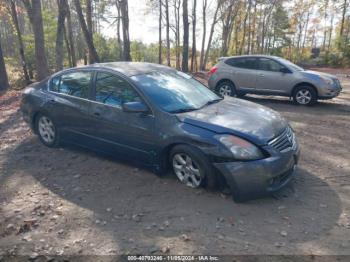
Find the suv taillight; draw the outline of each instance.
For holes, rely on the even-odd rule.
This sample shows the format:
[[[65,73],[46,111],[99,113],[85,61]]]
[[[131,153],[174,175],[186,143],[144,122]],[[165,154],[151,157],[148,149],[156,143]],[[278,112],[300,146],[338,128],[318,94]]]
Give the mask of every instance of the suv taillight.
[[[212,67],[210,71],[209,70],[208,75],[209,77],[213,75],[217,70],[218,69],[214,66],[215,67]]]

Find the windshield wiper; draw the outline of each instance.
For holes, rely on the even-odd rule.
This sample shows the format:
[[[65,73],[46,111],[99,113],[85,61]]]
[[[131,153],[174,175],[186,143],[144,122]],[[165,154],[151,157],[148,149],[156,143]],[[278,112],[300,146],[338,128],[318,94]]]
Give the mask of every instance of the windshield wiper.
[[[198,110],[198,108],[182,108],[178,109],[170,111],[170,113],[183,113],[193,111]]]
[[[210,100],[207,102],[202,106],[199,108],[203,108],[207,106],[212,104],[217,103],[223,100],[223,98],[220,98],[216,99]]]

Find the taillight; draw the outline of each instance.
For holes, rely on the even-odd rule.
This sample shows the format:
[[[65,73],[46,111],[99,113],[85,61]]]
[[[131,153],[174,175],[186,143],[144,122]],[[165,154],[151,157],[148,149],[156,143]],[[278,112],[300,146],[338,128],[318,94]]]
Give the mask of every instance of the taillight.
[[[214,74],[217,70],[218,69],[214,66],[215,67],[212,67],[210,71],[209,70],[208,75],[209,77]]]

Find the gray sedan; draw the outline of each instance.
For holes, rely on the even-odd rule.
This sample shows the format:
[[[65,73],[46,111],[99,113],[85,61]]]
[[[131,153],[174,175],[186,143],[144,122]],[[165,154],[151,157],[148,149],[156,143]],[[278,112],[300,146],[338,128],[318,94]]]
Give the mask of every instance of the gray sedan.
[[[329,74],[308,70],[305,70],[289,61],[279,57],[271,56],[253,55],[255,56],[237,56],[220,58],[218,63],[210,70],[209,87],[218,93],[223,96],[242,96],[246,94],[275,95],[292,97],[295,103],[303,105],[312,105],[316,103],[318,99],[330,99],[338,96],[342,89],[339,81],[336,76]]]

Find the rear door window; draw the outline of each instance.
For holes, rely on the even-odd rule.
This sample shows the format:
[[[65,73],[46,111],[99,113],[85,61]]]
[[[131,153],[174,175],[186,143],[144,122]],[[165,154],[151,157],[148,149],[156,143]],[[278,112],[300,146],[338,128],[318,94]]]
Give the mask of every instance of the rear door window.
[[[225,61],[225,63],[231,66],[246,69],[257,69],[257,59],[253,57],[246,57],[244,58],[231,58]]]
[[[76,97],[87,99],[89,98],[90,88],[92,76],[92,72],[88,71],[77,71],[79,72],[74,72],[63,74],[52,79],[50,87],[50,90],[58,93],[65,94]]]

